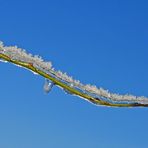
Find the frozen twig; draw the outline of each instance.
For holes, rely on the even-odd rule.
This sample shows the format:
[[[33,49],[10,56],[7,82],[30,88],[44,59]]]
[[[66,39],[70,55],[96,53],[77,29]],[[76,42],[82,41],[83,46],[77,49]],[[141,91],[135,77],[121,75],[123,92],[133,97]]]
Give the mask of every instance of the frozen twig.
[[[138,97],[131,95],[119,95],[114,93],[110,93],[109,91],[102,88],[97,88],[96,86],[87,84],[87,85],[82,84],[79,80],[76,80],[69,76],[65,73],[63,73],[60,71],[56,71],[52,66],[51,62],[46,62],[39,56],[33,56],[29,54],[24,50],[15,46],[4,46],[2,42],[0,42],[0,60],[4,62],[9,62],[22,67],[26,68],[36,74],[38,74],[42,76],[47,80],[52,82],[45,83],[44,88],[46,92],[49,92],[53,86],[53,85],[57,85],[68,93],[74,95],[78,96],[92,103],[97,105],[101,105],[119,107],[144,107],[148,107],[148,98],[144,97]]]

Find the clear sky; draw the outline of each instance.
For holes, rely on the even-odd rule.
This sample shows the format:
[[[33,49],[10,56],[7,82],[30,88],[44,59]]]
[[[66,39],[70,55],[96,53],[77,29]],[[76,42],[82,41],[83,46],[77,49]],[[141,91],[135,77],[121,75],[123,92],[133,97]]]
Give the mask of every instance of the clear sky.
[[[63,0],[0,0],[0,39],[7,45],[16,45],[25,49],[32,54],[39,54],[46,60],[52,61],[56,69],[65,72],[84,83],[90,83],[117,93],[125,94],[130,93],[139,96],[143,95],[148,97],[148,70],[147,66],[148,60],[148,2],[143,0]],[[34,75],[28,71],[9,64],[0,63],[0,147],[3,148],[148,148],[148,142],[147,138],[148,128],[148,108],[112,108],[95,106],[77,97],[67,95],[60,89],[55,87],[50,94],[45,94],[43,90],[44,78]]]

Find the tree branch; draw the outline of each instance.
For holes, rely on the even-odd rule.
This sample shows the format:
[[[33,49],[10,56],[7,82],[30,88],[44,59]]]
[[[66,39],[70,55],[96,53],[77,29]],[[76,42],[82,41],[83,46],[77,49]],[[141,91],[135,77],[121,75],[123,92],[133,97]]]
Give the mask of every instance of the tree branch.
[[[108,92],[108,91],[101,88],[100,89],[95,86],[81,84],[79,81],[75,80],[59,71],[55,71],[52,67],[50,62],[44,62],[41,58],[37,56],[33,57],[32,55],[26,53],[26,52],[19,48],[15,47],[4,47],[2,43],[0,45],[0,58],[1,60],[9,62],[27,69],[32,71],[33,72],[42,76],[47,79],[48,79],[54,83],[54,85],[58,86],[73,95],[77,96],[86,100],[96,105],[100,105],[112,107],[148,107],[148,99],[144,97],[137,97],[130,95],[119,95],[111,93]]]

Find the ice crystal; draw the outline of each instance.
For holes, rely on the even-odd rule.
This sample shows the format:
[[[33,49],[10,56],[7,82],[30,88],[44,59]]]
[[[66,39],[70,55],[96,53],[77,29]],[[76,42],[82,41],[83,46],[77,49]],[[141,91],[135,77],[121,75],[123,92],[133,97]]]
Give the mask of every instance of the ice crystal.
[[[148,98],[144,97],[138,97],[131,95],[121,95],[113,93],[110,93],[109,91],[102,88],[99,88],[93,85],[88,84],[86,85],[83,84],[78,80],[73,79],[72,77],[67,75],[67,74],[60,71],[56,71],[52,65],[52,63],[50,62],[46,62],[39,56],[38,55],[32,56],[32,54],[28,54],[24,49],[19,48],[16,46],[4,46],[3,42],[0,42],[0,54],[2,54],[8,57],[13,61],[17,61],[26,63],[30,64],[30,62],[33,66],[35,68],[53,77],[59,81],[82,93],[88,94],[88,95],[93,97],[95,96],[99,98],[106,98],[111,101],[116,102],[127,102],[125,101],[139,103],[144,104],[148,104]],[[52,88],[54,85],[54,83],[46,79],[44,86],[44,90],[48,93]],[[64,89],[66,93],[72,93],[65,89]],[[1,60],[4,62],[6,62],[2,60],[4,59]]]

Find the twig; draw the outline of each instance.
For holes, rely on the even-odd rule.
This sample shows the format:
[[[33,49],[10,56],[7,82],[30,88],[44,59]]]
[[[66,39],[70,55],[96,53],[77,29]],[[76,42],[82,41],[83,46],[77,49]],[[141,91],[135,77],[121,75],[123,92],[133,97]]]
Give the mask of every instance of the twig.
[[[79,81],[75,80],[59,71],[55,71],[52,67],[51,63],[49,62],[44,62],[41,58],[37,56],[33,57],[32,55],[28,54],[24,51],[22,49],[15,47],[17,46],[8,47],[4,47],[2,43],[0,45],[0,58],[1,60],[9,62],[27,69],[32,71],[33,72],[42,76],[47,79],[48,79],[54,83],[54,85],[58,86],[73,95],[78,96],[96,105],[100,105],[114,107],[148,107],[148,99],[144,97],[137,97],[130,95],[119,95],[111,93],[108,92],[108,91],[101,88],[100,89],[95,86],[81,84]]]

